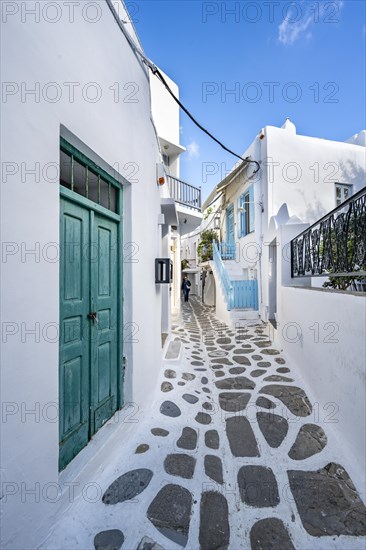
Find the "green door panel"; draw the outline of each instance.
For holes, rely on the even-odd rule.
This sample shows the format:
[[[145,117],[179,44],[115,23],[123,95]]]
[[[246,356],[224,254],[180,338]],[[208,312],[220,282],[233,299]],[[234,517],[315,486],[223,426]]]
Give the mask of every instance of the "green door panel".
[[[93,212],[93,225],[92,238],[93,248],[97,251],[96,260],[91,263],[91,286],[93,290],[91,298],[93,311],[97,312],[97,321],[93,323],[91,343],[91,350],[92,362],[95,366],[91,373],[91,433],[95,433],[105,421],[109,419],[117,408],[117,380],[118,364],[117,357],[118,287],[118,258],[117,249],[118,225],[113,221]]]
[[[60,413],[59,417],[60,449],[59,465],[61,469],[87,444],[89,427],[89,325],[85,322],[88,311],[90,278],[88,265],[83,260],[83,255],[89,240],[89,213],[84,209],[70,202],[61,200],[60,233],[61,238],[60,275],[60,350],[59,387]]]

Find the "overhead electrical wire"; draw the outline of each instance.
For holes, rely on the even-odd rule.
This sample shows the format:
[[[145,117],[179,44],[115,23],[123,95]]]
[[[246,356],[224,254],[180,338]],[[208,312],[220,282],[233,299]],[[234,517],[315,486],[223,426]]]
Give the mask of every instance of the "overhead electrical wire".
[[[111,0],[107,0],[107,3],[113,14],[116,21],[134,52],[138,54],[154,75],[160,80],[174,100],[198,128],[202,131],[225,150],[245,163],[252,163],[256,165],[256,169],[253,174],[257,173],[260,169],[260,165],[258,161],[242,157],[227,147],[196,120],[194,116],[190,112],[175,95],[169,86],[164,77],[156,65],[148,58],[145,55],[132,39],[131,37],[124,27],[126,22],[121,21],[117,13]]]
[[[253,174],[258,172],[260,168],[258,161],[253,160],[246,158],[244,158],[233,151],[227,147],[198,122],[189,111],[174,94],[167,83],[159,69],[154,65],[153,67],[149,65],[150,70],[158,77],[174,100],[193,122],[202,131],[225,150],[242,161],[248,163],[254,163],[257,167]]]
[[[224,191],[221,191],[206,207],[205,209],[209,208],[212,204],[213,204],[223,195]]]

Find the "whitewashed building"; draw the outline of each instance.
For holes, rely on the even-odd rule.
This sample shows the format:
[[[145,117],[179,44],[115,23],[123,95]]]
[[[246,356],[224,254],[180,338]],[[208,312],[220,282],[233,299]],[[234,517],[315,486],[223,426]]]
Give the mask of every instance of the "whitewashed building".
[[[169,260],[173,258],[179,286],[180,265],[171,248],[173,239],[200,219],[198,202],[192,218],[189,198],[172,192],[162,165],[167,145],[173,175],[179,177],[178,156],[184,150],[179,144],[179,108],[170,100],[165,105],[169,127],[165,132],[164,120],[159,113],[159,92],[152,83],[154,103],[152,108],[149,70],[129,42],[141,47],[123,3],[106,1],[90,3],[73,3],[71,12],[68,3],[10,2],[2,11],[2,184],[1,197],[2,233],[2,365],[1,376],[2,424],[1,466],[2,481],[2,548],[36,548],[42,541],[52,518],[69,502],[71,486],[74,498],[81,494],[83,471],[96,472],[111,436],[119,430],[120,444],[152,402],[154,385],[162,360],[162,337],[170,332]],[[156,259],[167,259],[168,263],[156,265]]]
[[[172,255],[174,276],[171,288],[163,288],[164,299],[170,301],[171,307],[166,310],[177,314],[180,309],[181,287],[181,238],[196,229],[202,222],[201,201],[201,189],[182,181],[180,177],[180,155],[186,150],[180,143],[179,107],[159,79],[151,79],[152,107],[153,118],[155,122],[167,181],[162,209],[165,214],[166,222],[163,228],[163,245],[164,253]],[[176,97],[179,98],[179,88],[167,75],[163,74],[165,80]],[[167,320],[167,327],[163,328],[162,333],[168,331],[170,320]]]
[[[273,235],[276,228],[284,224],[291,224],[294,236],[304,228],[304,224],[312,224],[365,186],[365,148],[366,132],[362,131],[345,142],[339,142],[299,135],[294,124],[287,118],[281,128],[267,126],[262,129],[245,152],[242,157],[257,161],[260,169],[253,163],[238,162],[231,171],[212,191],[203,205],[204,218],[201,229],[217,229],[219,260],[210,264],[215,280],[215,305],[218,316],[225,322],[232,323],[245,319],[260,318],[264,321],[276,321],[277,307],[276,288],[276,274],[272,268],[278,255],[286,255],[286,261],[290,262],[289,248],[281,250]],[[191,250],[199,236],[195,235],[184,245]]]

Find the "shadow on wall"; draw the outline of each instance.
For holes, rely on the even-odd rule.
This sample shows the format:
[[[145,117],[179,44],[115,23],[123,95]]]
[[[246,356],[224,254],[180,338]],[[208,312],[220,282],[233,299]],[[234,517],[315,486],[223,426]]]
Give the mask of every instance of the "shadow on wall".
[[[269,229],[273,231],[274,231],[281,225],[286,224],[290,217],[289,215],[288,208],[286,202],[285,204],[284,202],[278,210],[277,214],[271,217],[269,223]]]
[[[329,184],[334,186],[337,183],[349,184],[353,185],[353,194],[354,194],[363,188],[365,184],[366,171],[361,166],[350,160],[340,161],[338,167],[337,173],[333,176],[334,181],[329,181]],[[305,191],[301,189],[297,189],[297,191],[301,196],[304,202],[306,209],[300,217],[305,222],[312,224],[316,222],[328,213],[332,209],[325,210],[320,201],[316,199],[316,195],[314,192],[311,204],[305,196]]]
[[[283,203],[279,209],[276,215],[271,217],[269,223],[269,230],[270,234],[273,234],[272,238],[275,238],[275,233],[278,229],[281,226],[289,224],[302,224],[303,222],[298,216],[294,215],[290,216],[288,210],[287,203]]]
[[[346,162],[340,161],[339,165],[340,171],[342,175],[342,180],[339,181],[339,183],[348,183],[354,185],[353,194],[357,192],[362,189],[365,185],[366,170],[360,166],[355,164],[353,161],[347,160]],[[365,153],[366,155],[366,148]]]
[[[212,272],[210,271],[206,274],[206,279],[204,289],[204,293],[203,300],[205,304],[211,306],[215,306],[215,302],[216,289],[215,280]]]
[[[316,194],[314,193],[312,202],[310,203],[306,197],[305,199],[305,191],[298,189],[298,193],[302,196],[305,206],[306,204],[306,209],[303,215],[300,216],[303,222],[312,224],[327,214],[327,212],[319,200],[316,200]]]

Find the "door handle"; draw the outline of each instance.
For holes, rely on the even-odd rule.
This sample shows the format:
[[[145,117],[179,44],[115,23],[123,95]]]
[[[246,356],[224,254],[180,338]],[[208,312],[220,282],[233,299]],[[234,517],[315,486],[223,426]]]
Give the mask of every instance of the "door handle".
[[[97,312],[91,312],[87,315],[88,319],[92,320],[92,321],[97,323],[99,322],[97,316]]]

